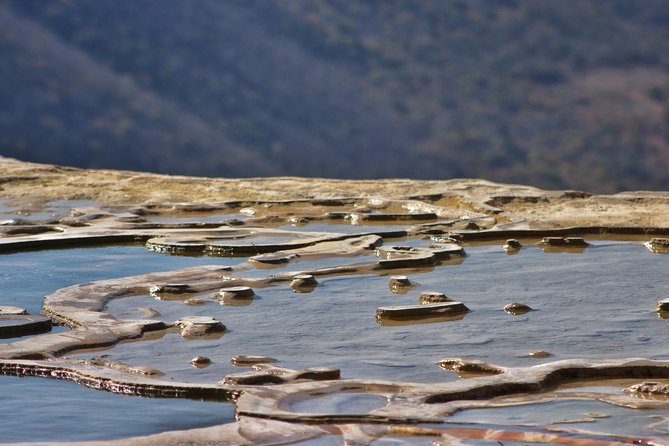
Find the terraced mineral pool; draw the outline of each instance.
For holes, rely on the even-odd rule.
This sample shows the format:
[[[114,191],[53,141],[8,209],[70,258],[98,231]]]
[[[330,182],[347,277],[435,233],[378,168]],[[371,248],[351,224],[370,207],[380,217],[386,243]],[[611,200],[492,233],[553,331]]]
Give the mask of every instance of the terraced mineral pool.
[[[236,355],[264,355],[276,358],[281,366],[297,369],[312,367],[339,367],[344,378],[365,378],[415,382],[437,382],[458,379],[455,374],[442,371],[435,363],[446,356],[479,359],[504,366],[527,366],[560,359],[577,358],[669,358],[667,322],[654,313],[656,302],[669,294],[666,273],[669,269],[669,256],[650,253],[642,244],[593,240],[593,245],[582,252],[544,252],[536,246],[526,246],[517,255],[507,256],[499,244],[466,247],[468,255],[462,263],[417,270],[401,270],[417,285],[404,294],[393,294],[388,285],[389,273],[354,276],[318,277],[319,285],[312,293],[295,293],[285,284],[255,290],[258,296],[245,306],[221,305],[216,301],[200,306],[187,306],[180,300],[158,300],[149,295],[112,300],[107,310],[120,317],[137,318],[137,307],[152,307],[161,313],[160,319],[169,322],[188,315],[212,315],[227,325],[229,331],[223,335],[188,341],[173,331],[149,333],[143,340],[122,343],[113,348],[69,355],[82,358],[106,355],[105,359],[158,368],[167,374],[164,378],[209,383],[220,381],[227,374],[248,369],[233,366],[229,360]],[[16,253],[0,256],[0,304],[24,306],[36,314],[43,295],[65,286],[97,280],[206,264],[235,265],[244,259],[168,256],[151,253],[139,245]],[[421,291],[441,291],[453,299],[464,302],[471,310],[462,320],[389,326],[378,323],[374,313],[378,306],[415,304]],[[101,392],[86,390],[81,396],[70,392],[60,398],[63,405],[76,405]],[[502,308],[513,301],[529,305],[535,310],[518,316],[505,313]],[[197,355],[211,357],[213,364],[205,368],[194,368],[189,361]],[[39,392],[48,380],[7,378],[25,384]],[[18,398],[23,392],[3,383],[3,398]],[[546,350],[553,355],[541,360],[529,358],[529,351]],[[31,430],[35,421],[23,417],[23,430]],[[296,268],[319,266],[317,261],[294,264]],[[154,418],[149,409],[136,417]],[[114,435],[128,436],[134,433],[114,431]],[[138,398],[126,398],[133,406]],[[645,419],[634,425],[645,426]]]
[[[0,376],[0,403],[5,409],[0,419],[0,442],[4,444],[18,442],[56,441],[61,442],[92,440],[105,440],[222,424],[235,421],[234,406],[230,404],[179,399],[145,398],[124,396],[86,388],[70,382],[40,378],[23,378]]]
[[[150,307],[160,311],[162,320],[171,321],[187,315],[206,315],[215,317],[228,326],[228,333],[217,339],[184,340],[174,331],[152,333],[145,342],[124,343],[104,352],[110,359],[156,367],[178,379],[216,381],[226,374],[243,370],[230,364],[230,357],[240,354],[274,356],[282,366],[297,369],[316,366],[341,368],[343,377],[419,382],[436,382],[457,379],[455,374],[445,372],[434,364],[445,356],[479,359],[504,366],[528,366],[561,359],[580,358],[617,358],[640,357],[665,360],[669,354],[663,346],[669,342],[668,324],[654,312],[656,301],[669,295],[669,284],[663,280],[669,267],[669,256],[653,254],[639,243],[597,242],[582,253],[546,253],[533,246],[525,248],[516,256],[507,256],[499,245],[467,247],[468,256],[462,264],[409,272],[410,278],[419,285],[405,294],[393,294],[388,286],[388,275],[322,277],[312,293],[296,293],[286,284],[255,290],[257,297],[243,306],[220,305],[209,293],[198,296],[209,300],[209,305],[187,306],[180,300],[159,301],[148,295],[110,301],[108,311],[123,318],[137,318],[137,307]],[[464,302],[471,310],[463,319],[448,322],[426,323],[410,321],[405,325],[385,326],[376,321],[375,311],[378,306],[416,304],[421,290],[441,291],[453,299]],[[515,317],[501,309],[513,302],[525,303],[535,310]],[[189,361],[195,355],[209,356],[214,363],[208,368],[198,369],[191,367]],[[546,350],[553,355],[544,359],[532,359],[529,352]]]

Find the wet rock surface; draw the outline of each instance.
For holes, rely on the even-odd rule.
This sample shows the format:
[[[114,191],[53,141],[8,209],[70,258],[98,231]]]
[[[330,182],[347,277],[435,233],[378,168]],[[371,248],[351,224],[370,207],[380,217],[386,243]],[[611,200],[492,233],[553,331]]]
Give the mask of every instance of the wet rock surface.
[[[577,254],[590,245],[583,237],[616,237],[644,244],[653,252],[664,253],[669,227],[669,195],[662,193],[629,193],[603,197],[571,192],[549,192],[523,186],[500,185],[479,180],[343,182],[305,179],[191,180],[122,172],[95,172],[20,163],[0,158],[4,170],[3,193],[13,197],[45,196],[94,198],[105,204],[82,207],[64,218],[35,222],[7,219],[0,232],[0,250],[5,253],[106,244],[144,243],[154,253],[218,257],[239,256],[236,266],[203,266],[86,283],[52,291],[43,302],[43,318],[67,325],[71,330],[0,343],[0,373],[65,379],[98,389],[136,395],[235,401],[239,421],[227,425],[116,442],[120,444],[204,442],[214,434],[229,444],[252,443],[270,444],[334,438],[354,444],[368,444],[384,438],[467,440],[485,438],[519,442],[539,438],[537,428],[521,431],[436,427],[448,413],[464,409],[566,399],[554,389],[581,381],[649,378],[623,394],[576,392],[578,398],[610,402],[624,407],[669,407],[663,398],[642,399],[634,395],[666,395],[669,363],[661,360],[599,359],[561,360],[528,367],[504,367],[473,359],[445,358],[438,365],[470,379],[426,384],[342,378],[338,368],[301,367],[291,369],[268,364],[269,357],[237,356],[238,365],[252,368],[241,373],[226,374],[222,382],[186,382],[161,377],[161,372],[146,365],[127,364],[102,358],[68,359],[64,354],[83,348],[109,348],[124,342],[148,343],[157,336],[173,336],[194,347],[192,353],[178,361],[211,370],[226,359],[215,356],[216,348],[197,349],[205,339],[217,339],[227,328],[212,316],[171,316],[172,325],[158,319],[168,314],[161,305],[176,301],[181,311],[196,312],[200,305],[220,299],[226,305],[246,305],[253,296],[223,295],[221,289],[259,289],[259,303],[271,300],[261,290],[270,287],[286,290],[297,303],[322,299],[325,304],[336,304],[337,278],[391,275],[383,302],[375,314],[383,332],[402,336],[403,325],[429,323],[433,330],[466,330],[469,318],[459,321],[471,306],[473,315],[499,313],[500,301],[491,309],[482,308],[476,295],[461,296],[465,303],[444,301],[440,294],[423,290],[425,305],[410,305],[417,298],[401,294],[421,285],[407,277],[463,261],[471,244],[489,243],[520,255],[503,258],[515,261],[538,247],[548,253]],[[359,412],[289,410],[297,402],[350,393],[385,397],[389,404]],[[139,296],[151,299],[150,307],[131,307],[150,320],[122,318],[107,311],[110,302]],[[540,437],[545,443],[594,440],[593,434],[581,432]],[[290,291],[308,290],[312,279],[319,287],[314,296],[301,296]],[[523,338],[519,335],[516,355],[527,357]],[[325,259],[337,259],[319,267],[303,266]],[[471,343],[486,343],[486,337],[472,334]],[[547,351],[530,352],[532,358],[547,358]],[[660,316],[668,310],[661,299],[656,306]],[[354,257],[371,255],[375,250],[377,258],[358,261]],[[506,318],[507,322],[523,324],[527,318]],[[652,315],[653,299],[642,306]],[[374,305],[366,309],[374,325]],[[25,315],[4,312],[0,312],[10,319]],[[249,346],[239,345],[240,351],[258,351]],[[209,219],[208,213],[218,213],[220,217]],[[324,227],[336,224],[340,232]],[[459,282],[455,273],[448,283]],[[253,311],[257,304],[240,309]]]
[[[294,276],[290,284],[291,288],[298,293],[308,293],[314,290],[318,284],[318,282],[313,275],[307,274],[300,274],[295,276]]]
[[[231,374],[225,377],[221,384],[236,385],[268,385],[285,384],[297,381],[319,381],[340,380],[340,370],[331,368],[313,368],[297,371],[265,364],[261,364],[254,366],[252,371]]]
[[[439,303],[427,303],[420,305],[397,306],[381,307],[377,308],[376,312],[377,320],[390,319],[414,319],[427,318],[435,316],[455,316],[467,313],[470,310],[461,302],[443,302]]]
[[[226,327],[224,324],[212,317],[194,316],[188,316],[190,317],[185,317],[174,322],[174,324],[180,331],[181,336],[186,337],[198,337],[213,333],[222,333],[226,331]]]
[[[242,355],[236,355],[231,360],[232,364],[239,366],[251,366],[259,364],[265,364],[272,363],[276,362],[276,359],[270,357],[264,356]]]
[[[638,384],[633,385],[625,389],[625,392],[633,394],[646,395],[669,396],[669,383],[651,382],[643,382]]]
[[[26,309],[20,307],[12,306],[0,306],[0,316],[17,315],[26,315],[28,314]]]
[[[425,291],[420,294],[419,299],[419,304],[431,304],[448,302],[450,300],[444,293],[433,291]]]
[[[660,254],[665,254],[669,253],[669,238],[653,238],[644,245],[651,251]]]
[[[446,370],[453,371],[462,376],[473,375],[495,375],[504,373],[505,369],[501,367],[490,364],[483,361],[473,359],[451,358],[445,358],[437,362],[438,366]]]
[[[514,315],[522,315],[527,313],[533,310],[531,307],[525,304],[521,303],[514,302],[504,306],[503,309],[506,313]]]

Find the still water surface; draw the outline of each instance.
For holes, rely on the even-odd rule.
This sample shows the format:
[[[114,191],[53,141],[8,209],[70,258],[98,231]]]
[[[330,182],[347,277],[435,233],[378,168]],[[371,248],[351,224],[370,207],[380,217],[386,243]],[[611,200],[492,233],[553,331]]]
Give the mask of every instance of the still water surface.
[[[153,307],[162,314],[161,319],[169,322],[185,315],[213,315],[228,326],[229,332],[217,339],[185,340],[173,331],[152,334],[143,342],[128,342],[104,351],[82,352],[70,356],[87,358],[105,354],[110,359],[158,368],[170,378],[198,382],[217,382],[227,373],[247,370],[230,365],[230,358],[236,354],[265,355],[277,358],[280,365],[297,369],[317,366],[340,367],[344,378],[372,378],[398,381],[437,382],[459,379],[434,364],[444,356],[480,359],[505,366],[522,366],[569,358],[617,358],[638,357],[669,359],[667,320],[660,319],[654,312],[656,301],[669,296],[669,256],[651,253],[639,243],[597,241],[582,253],[546,253],[531,245],[510,257],[497,245],[467,247],[465,262],[409,273],[410,278],[419,285],[405,294],[393,294],[388,287],[388,275],[339,276],[319,279],[320,285],[310,294],[295,294],[286,284],[256,290],[258,297],[246,306],[224,306],[217,302],[197,307],[184,305],[182,301],[159,301],[148,295],[112,300],[107,309],[120,317],[137,318],[137,307]],[[0,305],[18,305],[38,314],[43,296],[59,288],[83,282],[207,264],[235,265],[244,259],[169,256],[147,252],[141,245],[27,252],[0,255]],[[148,400],[111,395],[56,381],[2,377],[0,381],[5,407],[24,406],[37,397],[28,392],[53,396],[55,404],[32,409],[51,419],[62,411],[84,406],[98,394],[124,402],[109,412],[110,427],[90,430],[75,438],[57,438],[63,440],[84,439],[94,431],[101,439],[138,434],[118,418]],[[375,319],[375,308],[384,305],[408,305],[416,303],[421,291],[441,291],[453,299],[464,302],[472,311],[460,321],[382,327]],[[156,425],[153,410],[139,410],[133,418],[147,433],[219,422],[203,414],[232,412],[231,405],[173,400],[163,405],[175,422]],[[0,432],[30,432],[22,440],[36,440],[38,419],[26,414],[0,421]],[[510,302],[523,302],[536,310],[521,316],[508,315],[501,308]],[[332,259],[287,265],[275,271],[315,268],[334,263]],[[204,415],[187,417],[193,424],[176,426],[182,404]],[[189,362],[195,355],[209,356],[214,363],[209,368],[195,369]],[[529,351],[548,350],[553,356],[540,360],[528,358]],[[343,263],[371,260],[371,257],[338,259]],[[87,418],[83,415],[71,414],[73,421]],[[21,438],[7,437],[6,441],[17,441]]]

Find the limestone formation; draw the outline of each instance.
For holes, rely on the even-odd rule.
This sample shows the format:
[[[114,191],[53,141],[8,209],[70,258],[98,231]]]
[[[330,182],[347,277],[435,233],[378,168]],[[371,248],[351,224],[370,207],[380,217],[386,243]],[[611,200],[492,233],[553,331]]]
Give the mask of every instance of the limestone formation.
[[[461,302],[444,302],[442,303],[437,303],[418,305],[400,306],[378,307],[376,311],[377,320],[390,319],[410,319],[414,320],[424,318],[428,318],[436,316],[454,316],[463,315],[470,310]]]
[[[408,288],[414,286],[413,284],[406,275],[395,275],[390,277],[389,282],[389,287],[392,293],[402,293],[406,292]]]
[[[521,243],[518,240],[514,239],[508,239],[504,245],[503,246],[504,250],[508,252],[515,252],[521,249],[522,247]]]
[[[194,367],[201,368],[205,368],[211,365],[211,359],[207,357],[201,356],[197,356],[192,359],[191,358],[191,363]]]
[[[297,371],[264,364],[260,366],[255,366],[253,371],[231,374],[226,376],[222,383],[228,385],[259,385],[282,384],[299,381],[319,381],[340,380],[340,370],[332,368],[311,368]]]
[[[236,355],[231,360],[232,364],[238,366],[251,366],[259,364],[265,364],[272,363],[276,362],[276,359],[270,357],[264,356],[242,355]]]
[[[246,286],[234,286],[220,289],[218,293],[218,298],[226,300],[244,300],[253,299],[255,296],[255,292],[250,287]]]
[[[313,275],[307,274],[299,274],[294,276],[292,281],[291,281],[290,285],[294,292],[299,293],[308,293],[314,290],[318,284],[317,280],[315,279]]]
[[[665,254],[669,253],[669,238],[653,238],[645,244],[648,249],[654,253]]]
[[[189,316],[180,319],[174,322],[174,325],[180,329],[181,336],[186,337],[198,337],[213,333],[222,333],[226,331],[226,326],[219,321],[212,317],[200,316]]]
[[[0,316],[19,315],[26,315],[28,314],[26,309],[20,307],[14,306],[0,306]]]
[[[507,304],[503,308],[504,311],[510,314],[515,315],[522,315],[531,311],[533,311],[531,307],[525,304],[516,302],[516,303]]]
[[[443,303],[451,300],[443,293],[434,291],[425,291],[420,294],[419,299],[419,303],[424,305],[426,304],[430,304]]]
[[[0,374],[66,379],[92,388],[133,395],[217,400],[235,403],[238,421],[226,425],[115,441],[118,445],[204,443],[218,437],[229,444],[279,444],[313,440],[366,445],[387,439],[458,441],[542,442],[548,444],[586,444],[613,438],[575,430],[567,435],[539,430],[540,426],[488,429],[439,426],[450,413],[474,408],[516,406],[572,398],[606,402],[624,407],[669,409],[665,380],[669,379],[669,361],[636,359],[562,360],[526,367],[502,367],[471,359],[445,358],[438,365],[470,379],[427,384],[373,380],[364,376],[341,380],[339,369],[310,367],[300,371],[264,364],[272,358],[236,356],[233,362],[253,369],[228,375],[222,382],[185,382],[161,377],[161,372],[143,365],[124,364],[104,359],[68,359],[67,355],[87,349],[108,348],[129,340],[140,350],[144,342],[178,329],[184,337],[201,341],[176,340],[193,348],[183,364],[195,375],[214,370],[190,370],[188,357],[197,368],[211,363],[196,350],[207,342],[226,344],[224,324],[209,316],[182,317],[171,325],[159,320],[159,311],[129,303],[129,308],[142,312],[148,320],[127,320],[110,310],[114,300],[155,297],[162,314],[189,309],[177,303],[192,305],[212,301],[213,294],[227,305],[251,303],[252,298],[221,294],[218,290],[239,288],[284,290],[302,276],[318,278],[392,275],[389,289],[403,292],[418,284],[408,280],[435,269],[441,272],[466,259],[462,245],[504,244],[508,253],[517,252],[523,239],[547,252],[579,253],[589,246],[585,239],[650,240],[645,244],[653,253],[665,253],[669,234],[669,193],[635,192],[601,196],[574,191],[544,191],[526,186],[497,184],[481,180],[418,181],[408,180],[349,181],[287,178],[234,180],[181,178],[127,172],[91,171],[31,164],[0,158],[2,197],[29,200],[35,197],[93,199],[99,203],[47,221],[36,222],[10,218],[0,227],[0,253],[123,243],[143,244],[154,253],[240,257],[235,266],[203,266],[90,282],[50,291],[42,303],[43,320],[67,325],[68,330],[0,342]],[[397,334],[405,329],[387,326],[448,321],[464,317],[468,307],[459,302],[440,302],[421,305],[382,306],[377,310],[378,331]],[[355,394],[380,397],[389,403],[362,413],[344,413],[336,408],[314,413],[293,410],[294,403]],[[581,390],[576,386],[604,380],[629,380],[648,379],[616,395]],[[434,342],[442,342],[446,334],[466,327],[468,319],[485,315],[478,310],[459,323],[430,327]],[[305,304],[330,303],[327,285],[312,299],[295,298]],[[309,232],[311,224],[336,224],[343,232]],[[619,436],[616,442],[661,444],[657,439]],[[20,320],[19,315],[0,311],[2,329]],[[658,315],[665,318],[669,305],[665,299],[658,302]],[[256,310],[255,305],[247,308],[216,308],[240,313]],[[206,213],[221,215],[221,219],[198,220]],[[337,258],[337,262],[316,266],[310,263]],[[226,320],[233,330],[244,318]],[[372,298],[401,300],[407,297],[386,295]],[[547,352],[530,352],[532,358],[546,358]],[[522,334],[512,341],[523,347]],[[262,303],[272,305],[269,291]],[[243,343],[233,348],[254,350]],[[651,310],[653,301],[639,304]],[[367,258],[375,249],[378,258]]]
[[[483,361],[473,359],[453,358],[445,358],[436,363],[442,368],[446,370],[454,371],[460,375],[495,375],[504,373],[505,369],[501,367],[490,364]]]
[[[669,297],[664,299],[657,302],[657,312],[669,312]]]
[[[653,382],[644,382],[630,386],[625,389],[625,392],[633,394],[644,395],[664,396],[663,397],[669,396],[669,383]]]
[[[27,335],[47,332],[51,330],[52,326],[52,322],[50,318],[41,316],[35,316],[23,314],[11,314],[7,315],[0,315],[0,338],[7,338],[23,336]]]

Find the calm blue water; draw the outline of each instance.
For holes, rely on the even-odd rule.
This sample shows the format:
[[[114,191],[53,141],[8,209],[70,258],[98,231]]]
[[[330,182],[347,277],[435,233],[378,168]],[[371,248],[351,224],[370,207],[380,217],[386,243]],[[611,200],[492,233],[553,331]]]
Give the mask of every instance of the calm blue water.
[[[104,352],[116,360],[155,367],[178,379],[214,382],[222,376],[240,370],[230,365],[230,358],[236,354],[272,356],[278,359],[281,365],[297,369],[316,366],[341,368],[343,377],[418,382],[437,382],[457,379],[456,374],[444,372],[435,363],[446,356],[480,359],[504,366],[529,366],[560,359],[644,357],[658,359],[669,358],[665,345],[669,344],[668,320],[659,319],[655,311],[656,301],[669,295],[669,283],[664,279],[669,268],[669,256],[653,254],[640,244],[599,242],[581,254],[542,252],[538,247],[528,247],[515,256],[507,256],[500,245],[469,247],[463,263],[407,273],[418,286],[401,295],[390,293],[387,276],[374,275],[318,277],[319,285],[309,294],[295,294],[287,283],[256,290],[256,299],[248,306],[225,306],[216,302],[196,307],[185,305],[180,301],[157,301],[148,295],[110,301],[108,310],[119,317],[137,318],[136,307],[152,307],[162,314],[161,319],[169,321],[188,315],[215,316],[229,328],[223,338],[185,341],[178,334],[170,333],[142,342],[124,343]],[[375,311],[380,306],[417,304],[421,291],[439,291],[466,304],[472,310],[460,321],[382,327],[376,322]],[[511,316],[501,309],[511,302],[526,303],[537,310],[521,316]],[[205,369],[193,369],[188,362],[196,354],[212,358],[213,364]],[[530,358],[528,353],[547,349],[553,356],[541,360]],[[264,270],[269,275],[288,269],[300,269],[311,262],[305,262],[274,270]],[[349,263],[354,259],[343,258],[341,263]]]
[[[234,408],[232,404],[173,399],[145,398],[121,395],[90,389],[65,381],[31,377],[23,378],[0,376],[0,406],[4,408],[0,421],[0,440],[2,444],[16,442],[105,440],[222,424],[234,421]]]
[[[468,247],[465,262],[407,274],[419,285],[402,296],[390,293],[387,276],[372,275],[319,278],[320,285],[310,294],[294,294],[287,284],[256,290],[259,297],[246,307],[230,307],[214,303],[196,308],[177,301],[158,301],[147,295],[115,300],[108,305],[114,314],[128,313],[140,306],[150,306],[161,312],[166,322],[188,314],[214,315],[230,328],[220,339],[185,340],[173,332],[143,342],[124,343],[104,352],[80,353],[80,358],[109,353],[108,359],[155,367],[167,373],[167,377],[214,383],[228,373],[245,370],[230,365],[230,357],[239,354],[256,354],[276,357],[281,365],[297,369],[316,366],[340,367],[344,377],[423,382],[447,381],[457,378],[434,365],[442,357],[461,357],[481,359],[507,366],[519,366],[577,357],[604,358],[642,357],[668,359],[665,347],[669,342],[668,320],[659,319],[654,312],[656,301],[669,296],[669,256],[653,254],[638,243],[597,242],[582,253],[545,253],[531,246],[510,257],[497,245]],[[7,407],[25,406],[32,400],[40,400],[40,406],[18,416],[0,417],[0,441],[19,441],[2,435],[27,432],[23,440],[38,441],[42,424],[53,435],[56,418],[71,408],[84,407],[99,394],[120,401],[104,418],[110,428],[96,427],[93,433],[102,439],[138,435],[133,423],[157,430],[200,426],[215,409],[232,410],[230,406],[179,400],[146,400],[136,397],[122,397],[81,388],[73,384],[39,379],[0,378],[0,396]],[[40,251],[0,255],[0,305],[18,305],[36,315],[44,295],[57,289],[79,283],[206,264],[235,265],[244,259],[166,256],[148,252],[141,246],[117,246],[111,247]],[[463,301],[472,311],[462,321],[398,326],[380,326],[374,318],[377,306],[415,304],[421,291],[442,291],[451,298]],[[140,410],[127,422],[125,416],[145,401],[157,401],[168,412],[163,420],[151,409]],[[521,316],[510,316],[501,309],[510,302],[523,302],[538,310]],[[209,356],[214,362],[210,368],[194,369],[189,359],[197,355]],[[541,360],[530,359],[528,351],[549,350],[554,356]],[[91,418],[89,410],[67,416],[76,424]],[[181,406],[202,408],[202,415],[182,416]],[[21,399],[32,391],[38,392],[25,401]],[[41,401],[53,398],[53,405],[47,406]],[[65,441],[84,438],[50,438]],[[83,435],[93,435],[85,425]],[[43,411],[45,421],[34,414]],[[299,269],[310,262],[294,264]],[[108,403],[95,405],[96,411]]]
[[[158,271],[164,271],[201,265],[234,265],[240,263],[243,259],[159,255],[149,252],[140,244],[130,246],[116,246],[37,251],[9,254],[0,254],[0,305],[13,305],[25,308],[32,314],[38,314],[44,296],[58,289],[72,285],[98,280],[109,279]]]

